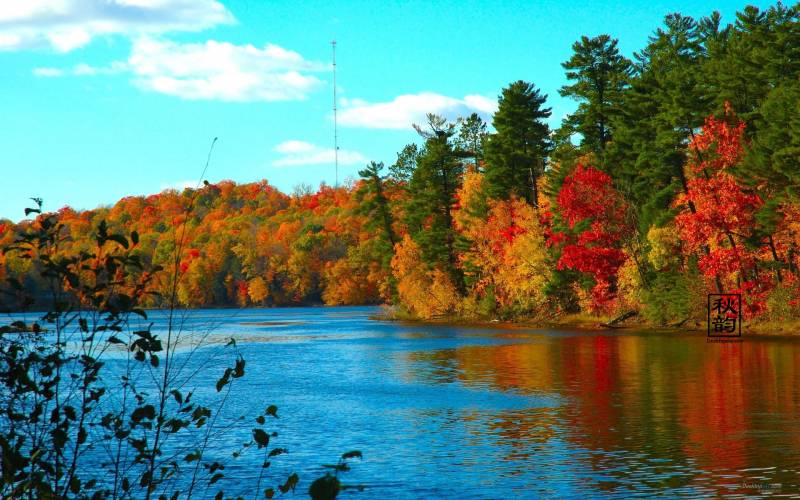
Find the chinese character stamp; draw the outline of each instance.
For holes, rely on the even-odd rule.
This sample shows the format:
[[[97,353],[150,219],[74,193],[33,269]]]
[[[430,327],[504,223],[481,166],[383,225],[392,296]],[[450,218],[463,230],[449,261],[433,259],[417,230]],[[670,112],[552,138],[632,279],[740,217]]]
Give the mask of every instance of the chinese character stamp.
[[[709,337],[741,337],[741,294],[708,294],[708,317],[707,324]]]

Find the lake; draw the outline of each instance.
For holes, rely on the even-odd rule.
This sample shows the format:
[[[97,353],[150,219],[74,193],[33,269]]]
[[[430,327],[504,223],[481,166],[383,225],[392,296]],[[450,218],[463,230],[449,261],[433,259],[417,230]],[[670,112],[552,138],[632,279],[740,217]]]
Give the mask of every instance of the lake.
[[[237,381],[225,410],[229,415],[260,412],[268,404],[277,404],[280,418],[267,423],[279,433],[273,444],[288,448],[289,453],[275,458],[269,470],[273,485],[286,471],[298,471],[303,490],[346,450],[361,450],[364,458],[341,476],[344,483],[364,485],[364,491],[344,491],[343,498],[514,498],[566,496],[711,495],[798,494],[800,482],[800,340],[744,337],[742,343],[707,343],[704,334],[567,331],[417,325],[369,320],[376,307],[190,311],[185,318],[184,329],[209,331],[207,341],[218,345],[233,337],[247,362],[247,376]],[[251,481],[259,469],[257,456],[239,458],[225,471],[237,481]],[[249,437],[249,425],[235,427],[214,445],[220,453]],[[193,383],[212,387],[215,378],[200,376]],[[196,360],[220,348],[214,346],[194,354]],[[155,313],[157,331],[164,321]]]

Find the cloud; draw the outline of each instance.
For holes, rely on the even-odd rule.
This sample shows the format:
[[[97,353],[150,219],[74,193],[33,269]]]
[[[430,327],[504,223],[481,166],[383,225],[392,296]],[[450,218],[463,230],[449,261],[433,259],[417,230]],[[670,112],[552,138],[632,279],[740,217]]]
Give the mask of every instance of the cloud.
[[[45,67],[34,68],[33,73],[34,75],[40,77],[46,77],[50,78],[63,76],[64,74],[63,70],[57,68]]]
[[[170,183],[166,183],[161,185],[161,191],[165,190],[170,189],[176,190],[180,192],[188,188],[194,189],[198,188],[198,180],[185,180],[183,181],[178,181]]]
[[[115,61],[107,66],[98,67],[82,63],[78,64],[67,70],[59,68],[44,67],[34,68],[33,75],[40,77],[58,77],[70,75],[73,76],[84,76],[107,75],[125,72],[129,69],[127,63],[120,61]]]
[[[333,164],[335,157],[333,148],[325,148],[306,142],[295,140],[290,140],[277,145],[273,151],[280,153],[284,156],[271,164],[277,166],[315,165],[326,164]],[[365,163],[369,160],[359,152],[339,149],[338,159],[340,165],[348,165]]]
[[[338,118],[340,124],[345,126],[384,129],[410,129],[413,123],[422,124],[426,121],[426,113],[435,113],[452,120],[460,116],[467,116],[474,112],[487,119],[497,110],[497,104],[495,100],[479,95],[468,95],[461,99],[450,97],[435,93],[425,92],[421,93],[401,95],[388,102],[371,103],[358,99],[347,100],[343,98]]]
[[[328,71],[328,65],[305,60],[299,53],[268,43],[262,50],[250,44],[239,45],[211,40],[204,43],[190,43],[184,44],[141,37],[134,43],[128,65],[135,76],[134,83],[143,89],[192,100],[211,99],[226,101],[280,101],[305,99],[307,94],[323,83],[309,72]]]
[[[115,74],[127,71],[129,69],[127,63],[120,61],[114,61],[107,66],[100,67],[87,65],[89,64],[82,63],[75,65],[72,70],[72,74],[78,76],[89,76],[102,75]]]
[[[95,37],[110,35],[137,36],[144,34],[155,34],[176,31],[197,31],[220,24],[234,22],[233,15],[217,0],[5,0],[0,3],[0,50],[20,50],[49,47],[59,52],[67,52],[86,45]]]

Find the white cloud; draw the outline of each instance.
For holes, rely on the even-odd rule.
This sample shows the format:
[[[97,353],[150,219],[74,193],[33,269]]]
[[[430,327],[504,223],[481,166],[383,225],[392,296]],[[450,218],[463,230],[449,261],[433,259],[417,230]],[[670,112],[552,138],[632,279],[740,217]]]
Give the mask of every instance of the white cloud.
[[[72,70],[72,74],[79,76],[90,76],[114,74],[124,72],[129,69],[127,63],[120,61],[114,61],[107,66],[100,67],[87,65],[89,64],[82,63],[75,65]]]
[[[95,37],[107,35],[137,36],[144,34],[155,34],[176,31],[196,31],[220,24],[234,22],[232,14],[217,0],[1,0],[0,5],[0,50],[21,50],[35,48],[50,47],[60,52],[67,52],[87,44]]]
[[[85,76],[106,75],[124,72],[128,70],[127,64],[121,61],[115,61],[107,66],[98,67],[82,63],[78,64],[67,70],[59,68],[45,67],[34,68],[33,75],[40,77],[58,77],[70,75],[75,76]]]
[[[451,120],[461,116],[467,116],[474,112],[487,119],[497,110],[497,104],[495,100],[479,95],[468,95],[460,99],[429,92],[401,95],[389,102],[371,103],[358,99],[342,100],[339,116],[339,123],[346,126],[356,127],[390,129],[402,129],[411,128],[413,123],[422,124],[426,122],[426,113],[435,113]]]
[[[170,183],[166,183],[161,185],[161,190],[173,189],[181,192],[185,189],[189,188],[194,189],[198,188],[198,180],[185,180],[183,181],[178,181]]]
[[[307,94],[323,82],[308,72],[328,70],[327,65],[306,60],[298,53],[269,43],[262,50],[250,44],[239,45],[211,40],[201,44],[183,44],[140,37],[134,44],[128,65],[136,77],[134,81],[140,88],[188,99],[213,99],[227,101],[275,101],[304,99]]]
[[[324,148],[307,142],[295,140],[290,140],[277,145],[274,149],[275,152],[281,153],[283,157],[273,162],[273,166],[287,166],[308,165],[333,164],[335,157],[333,148]],[[355,151],[339,149],[338,159],[340,165],[349,165],[362,163],[366,163],[368,159],[360,153]]]
[[[64,75],[63,70],[57,68],[45,67],[41,67],[33,69],[33,75],[41,77],[59,77]]]

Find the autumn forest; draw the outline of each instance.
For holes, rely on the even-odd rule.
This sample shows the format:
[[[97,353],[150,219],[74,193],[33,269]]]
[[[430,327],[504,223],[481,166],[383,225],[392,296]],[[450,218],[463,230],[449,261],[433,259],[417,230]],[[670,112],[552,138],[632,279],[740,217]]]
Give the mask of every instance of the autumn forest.
[[[198,184],[198,188],[121,199],[113,206],[78,212],[66,206],[55,213],[62,232],[58,252],[69,255],[89,249],[101,220],[112,230],[138,234],[130,250],[148,265],[178,271],[177,299],[185,307],[387,304],[397,317],[553,321],[574,313],[611,318],[630,312],[653,325],[670,325],[705,318],[707,293],[742,293],[746,320],[781,322],[800,316],[800,10],[778,4],[766,10],[743,8],[732,24],[723,24],[716,12],[698,20],[672,13],[630,60],[620,53],[612,36],[583,37],[573,44],[573,56],[562,64],[569,83],[559,93],[577,101],[577,110],[552,130],[547,97],[532,82],[514,81],[500,91],[497,111],[488,124],[476,114],[451,120],[435,115],[416,125],[420,140],[398,148],[397,158],[364,166],[359,178],[336,187],[300,188],[289,194],[278,191],[266,181],[238,185],[232,181]],[[13,278],[36,297],[46,290],[37,259],[13,251],[0,256],[0,279]],[[45,214],[18,222],[0,221],[0,246],[6,247],[41,223]],[[151,284],[163,294],[147,296],[145,306],[161,307],[171,279],[168,272],[153,274]],[[8,309],[21,306],[4,297]]]

